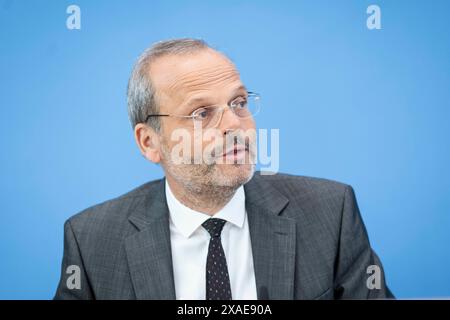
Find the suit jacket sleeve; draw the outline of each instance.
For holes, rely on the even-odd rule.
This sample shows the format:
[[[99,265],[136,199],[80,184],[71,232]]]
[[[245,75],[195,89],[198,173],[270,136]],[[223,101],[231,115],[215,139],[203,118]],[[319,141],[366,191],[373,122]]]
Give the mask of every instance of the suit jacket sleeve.
[[[54,299],[56,300],[69,299],[81,299],[85,300],[94,298],[91,287],[86,274],[82,258],[77,240],[71,224],[70,220],[67,220],[64,225],[64,251],[60,279]],[[68,286],[68,279],[71,283],[74,276],[80,276],[80,282],[79,280],[80,288],[73,288],[72,286]],[[76,270],[75,272],[69,268],[71,266],[75,266]]]
[[[341,220],[339,251],[335,271],[336,273],[334,286],[335,290],[335,298],[342,299],[379,299],[394,298],[386,284],[383,267],[379,258],[371,248],[366,229],[362,220],[353,189],[350,185],[346,187],[342,211]],[[379,276],[377,282],[377,275],[373,272],[377,272]]]

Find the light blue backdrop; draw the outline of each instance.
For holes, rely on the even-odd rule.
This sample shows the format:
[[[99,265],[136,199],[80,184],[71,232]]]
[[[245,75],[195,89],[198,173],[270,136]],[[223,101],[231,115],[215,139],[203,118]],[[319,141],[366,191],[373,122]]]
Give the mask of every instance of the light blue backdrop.
[[[154,41],[177,37],[201,37],[230,56],[236,63],[247,86],[262,95],[263,109],[256,119],[261,128],[280,128],[280,172],[331,178],[350,184],[354,187],[372,244],[382,259],[392,291],[401,298],[450,296],[450,181],[449,118],[450,36],[450,1],[204,1],[161,2],[151,1],[28,1],[0,0],[0,174],[0,299],[46,299],[52,297],[59,277],[63,240],[63,223],[68,217],[89,206],[119,195],[145,182],[162,176],[161,170],[143,159],[136,148],[126,113],[126,84],[133,63],[140,52]],[[381,7],[382,30],[368,30],[366,9],[372,3]],[[66,9],[72,3],[81,7],[81,30],[67,30]]]

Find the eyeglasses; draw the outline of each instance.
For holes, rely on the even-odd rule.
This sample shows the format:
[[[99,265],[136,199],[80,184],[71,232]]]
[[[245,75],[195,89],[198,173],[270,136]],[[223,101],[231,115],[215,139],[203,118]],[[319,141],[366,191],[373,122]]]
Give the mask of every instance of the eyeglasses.
[[[147,115],[145,123],[149,120],[150,117],[176,117],[180,118],[191,119],[196,123],[201,123],[203,128],[215,128],[220,122],[224,111],[228,106],[236,116],[243,119],[252,117],[258,113],[260,108],[260,95],[253,92],[248,92],[247,96],[241,96],[232,101],[229,105],[223,106],[214,105],[210,106],[201,107],[195,110],[189,115],[159,114],[155,114]]]

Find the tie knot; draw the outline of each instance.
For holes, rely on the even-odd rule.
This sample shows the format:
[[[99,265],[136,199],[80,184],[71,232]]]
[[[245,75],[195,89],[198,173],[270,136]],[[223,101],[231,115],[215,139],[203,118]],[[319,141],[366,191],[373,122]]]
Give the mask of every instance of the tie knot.
[[[222,219],[216,218],[211,218],[207,220],[201,225],[210,233],[211,237],[220,237],[223,227],[226,222],[227,221]]]

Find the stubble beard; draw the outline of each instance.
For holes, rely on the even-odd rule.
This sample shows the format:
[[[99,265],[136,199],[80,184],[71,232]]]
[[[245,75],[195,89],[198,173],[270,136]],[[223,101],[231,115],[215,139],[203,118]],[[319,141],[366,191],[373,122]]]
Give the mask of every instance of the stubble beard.
[[[209,201],[219,203],[226,201],[232,196],[239,187],[246,183],[252,178],[255,171],[255,164],[251,163],[238,164],[230,163],[217,164],[195,163],[193,158],[190,164],[177,164],[172,161],[171,154],[165,141],[161,141],[162,161],[161,161],[165,172],[180,185],[186,190],[187,196],[191,195],[195,198],[202,198]]]

